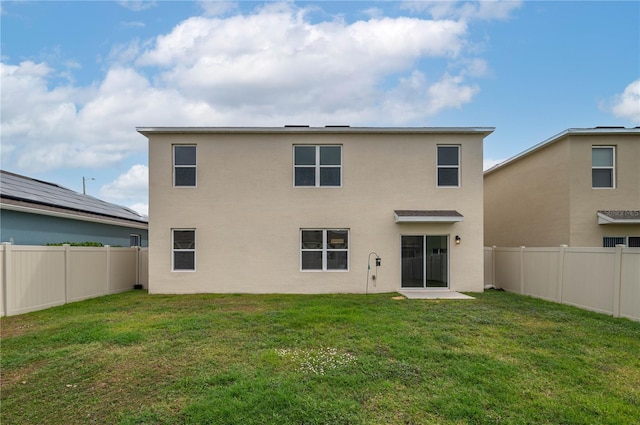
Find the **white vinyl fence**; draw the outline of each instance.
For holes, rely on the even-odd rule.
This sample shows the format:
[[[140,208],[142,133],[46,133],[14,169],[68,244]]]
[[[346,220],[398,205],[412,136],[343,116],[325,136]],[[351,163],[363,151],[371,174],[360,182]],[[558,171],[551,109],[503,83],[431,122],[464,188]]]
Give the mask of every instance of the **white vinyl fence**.
[[[612,315],[616,317],[625,317],[640,322],[640,248],[628,248],[620,245],[615,248],[579,248],[561,246],[546,248],[511,248],[485,247],[484,253],[485,263],[485,286],[492,286],[514,292]]]
[[[148,266],[148,249],[135,247],[128,248],[102,247],[43,246],[25,246],[5,243],[0,246],[0,315],[15,315],[81,300],[131,290],[136,285],[147,286]]]

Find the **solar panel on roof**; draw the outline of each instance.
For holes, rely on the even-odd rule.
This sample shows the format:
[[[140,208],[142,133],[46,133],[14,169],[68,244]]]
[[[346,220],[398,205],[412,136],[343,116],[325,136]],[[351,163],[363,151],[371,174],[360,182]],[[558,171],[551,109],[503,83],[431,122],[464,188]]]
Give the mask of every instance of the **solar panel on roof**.
[[[4,197],[42,204],[79,211],[143,222],[147,221],[144,217],[126,207],[106,202],[88,195],[81,194],[55,184],[18,175],[0,170],[0,195]]]

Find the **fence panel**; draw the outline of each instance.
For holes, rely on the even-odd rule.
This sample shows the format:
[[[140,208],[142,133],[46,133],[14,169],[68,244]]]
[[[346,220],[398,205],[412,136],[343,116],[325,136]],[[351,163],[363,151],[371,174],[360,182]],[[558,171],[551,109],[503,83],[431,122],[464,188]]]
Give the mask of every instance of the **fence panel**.
[[[5,286],[5,307],[7,316],[39,310],[58,305],[64,304],[66,299],[65,281],[66,277],[65,262],[65,247],[5,246],[5,255],[8,255],[6,267],[8,268],[12,278]]]
[[[137,282],[137,248],[110,248],[109,283],[108,293],[111,294],[131,290]]]
[[[622,252],[620,294],[620,316],[636,320],[640,320],[640,248],[628,248]]]
[[[559,302],[557,289],[559,284],[558,277],[559,260],[560,248],[526,248],[523,252],[523,262],[524,294],[549,300]]]
[[[3,243],[0,247],[0,282],[2,282],[2,285],[0,285],[0,316],[6,315],[5,304],[5,287],[4,283],[6,278],[5,273],[5,246]]]
[[[496,248],[494,252],[495,254],[495,262],[496,266],[495,273],[495,286],[507,290],[520,293],[520,279],[521,275],[520,264],[520,248]]]
[[[101,296],[107,294],[107,274],[108,248],[84,247],[69,247],[69,268],[68,295],[67,302],[79,301],[85,299]]]
[[[495,286],[494,278],[493,261],[493,248],[489,247],[484,247],[484,283],[485,287],[490,286]]]
[[[640,321],[640,249],[623,247],[609,248],[570,248],[563,246],[558,248],[485,248],[485,266],[493,267],[494,285],[505,290],[563,303],[586,309]],[[490,274],[485,270],[485,286],[489,283]]]
[[[94,297],[133,289],[140,278],[147,282],[148,270],[148,251],[136,248],[86,247],[18,246],[5,243],[0,246],[0,315],[15,315]]]
[[[565,254],[565,263],[563,293],[563,302],[571,305],[604,313],[613,314],[614,281],[615,273],[615,252],[613,248],[567,248]]]
[[[148,248],[140,248],[139,263],[139,279],[138,283],[144,286],[144,288],[148,289],[148,259],[149,255],[148,252]]]

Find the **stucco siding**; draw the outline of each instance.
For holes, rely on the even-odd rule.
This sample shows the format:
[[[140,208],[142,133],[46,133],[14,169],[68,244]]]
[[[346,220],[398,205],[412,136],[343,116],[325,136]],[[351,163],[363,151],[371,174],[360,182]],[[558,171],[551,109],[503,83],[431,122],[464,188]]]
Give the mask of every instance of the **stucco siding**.
[[[150,212],[149,291],[155,293],[240,292],[267,293],[350,293],[370,291],[375,292],[400,290],[401,234],[449,236],[450,282],[451,290],[478,291],[483,290],[482,199],[482,135],[318,134],[155,134],[150,136]],[[342,188],[295,188],[293,182],[293,144],[342,144]],[[349,229],[349,271],[314,272],[300,271],[300,229]],[[197,144],[197,188],[172,188],[172,144]],[[196,272],[171,272],[171,230],[177,228],[196,229]],[[461,145],[461,188],[436,188],[436,153],[438,144]],[[449,224],[396,224],[393,213],[396,209],[439,209],[456,210],[464,215],[464,222]],[[371,251],[383,258],[375,280],[367,281],[368,261]],[[455,234],[463,238],[460,246],[454,243]]]
[[[571,153],[570,157],[571,181],[570,246],[588,246],[597,247],[602,246],[604,236],[640,236],[640,224],[609,225],[598,225],[597,211],[606,210],[640,210],[640,135],[634,134],[626,135],[570,136]],[[614,189],[592,189],[591,168],[591,146],[615,146],[615,164],[616,184]]]
[[[556,246],[569,243],[569,171],[567,164],[569,153],[569,146],[564,140],[520,159],[494,172],[484,175],[484,207],[485,221],[484,226],[485,246],[517,247],[522,245],[542,247],[547,246]]]

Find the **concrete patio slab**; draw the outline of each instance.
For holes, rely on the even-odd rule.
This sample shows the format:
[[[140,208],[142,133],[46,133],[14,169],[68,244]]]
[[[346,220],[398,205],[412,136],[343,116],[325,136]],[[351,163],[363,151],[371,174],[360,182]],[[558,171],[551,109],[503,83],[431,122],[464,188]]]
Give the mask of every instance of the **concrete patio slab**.
[[[399,291],[400,294],[409,299],[475,299],[475,298],[458,292],[446,290],[407,290]]]

